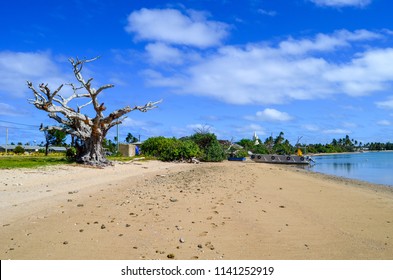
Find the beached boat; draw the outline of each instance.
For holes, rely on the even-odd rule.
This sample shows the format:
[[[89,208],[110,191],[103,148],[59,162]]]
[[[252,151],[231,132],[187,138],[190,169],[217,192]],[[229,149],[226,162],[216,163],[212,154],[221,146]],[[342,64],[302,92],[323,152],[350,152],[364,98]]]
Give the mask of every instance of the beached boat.
[[[285,164],[309,164],[313,162],[312,158],[308,156],[298,155],[286,155],[266,154],[252,154],[250,157],[252,161],[263,163]]]
[[[228,161],[246,161],[246,157],[238,157],[230,156],[229,158],[228,156]]]

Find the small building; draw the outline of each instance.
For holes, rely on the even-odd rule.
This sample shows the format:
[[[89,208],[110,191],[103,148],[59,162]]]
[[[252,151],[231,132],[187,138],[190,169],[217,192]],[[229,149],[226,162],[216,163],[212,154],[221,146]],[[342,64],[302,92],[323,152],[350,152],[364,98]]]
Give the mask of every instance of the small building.
[[[136,145],[132,144],[119,144],[119,152],[120,152],[122,156],[127,157],[131,157],[136,155]]]

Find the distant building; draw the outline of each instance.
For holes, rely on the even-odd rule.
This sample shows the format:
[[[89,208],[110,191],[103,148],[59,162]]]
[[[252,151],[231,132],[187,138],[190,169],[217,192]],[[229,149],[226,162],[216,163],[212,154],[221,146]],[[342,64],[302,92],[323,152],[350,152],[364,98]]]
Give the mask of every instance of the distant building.
[[[45,147],[33,145],[13,145],[7,144],[9,145],[2,144],[4,145],[0,145],[0,152],[13,152],[13,151],[17,146],[21,146],[26,152],[37,152],[42,149],[45,149]],[[50,152],[66,152],[66,148],[64,147],[62,147],[50,146],[49,149]]]

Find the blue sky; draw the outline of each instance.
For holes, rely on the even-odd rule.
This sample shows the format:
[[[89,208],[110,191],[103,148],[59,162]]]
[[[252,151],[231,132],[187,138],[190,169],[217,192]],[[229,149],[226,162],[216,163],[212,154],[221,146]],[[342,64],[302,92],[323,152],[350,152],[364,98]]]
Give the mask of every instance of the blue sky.
[[[99,60],[87,65],[84,74],[86,78],[93,77],[95,87],[112,82],[116,86],[104,92],[100,97],[110,112],[128,105],[142,105],[148,101],[164,100],[159,108],[146,113],[132,112],[119,128],[121,141],[129,132],[144,139],[154,136],[180,137],[190,135],[198,128],[208,127],[221,139],[234,139],[251,138],[255,130],[261,139],[283,132],[293,145],[301,135],[303,143],[328,143],[334,138],[349,136],[364,143],[393,141],[393,20],[391,16],[393,2],[388,0],[228,0],[142,1],[130,0],[106,1],[90,0],[48,1],[41,0],[31,1],[13,0],[0,3],[0,143],[5,143],[5,132],[8,127],[9,141],[40,142],[44,140],[43,133],[38,131],[39,124],[55,124],[46,114],[26,101],[33,96],[26,86],[26,79],[37,85],[43,82],[56,89],[62,83],[75,82],[68,57],[89,58],[101,56]],[[112,139],[117,132],[114,128],[107,136]],[[65,87],[61,94],[67,96],[71,91]]]

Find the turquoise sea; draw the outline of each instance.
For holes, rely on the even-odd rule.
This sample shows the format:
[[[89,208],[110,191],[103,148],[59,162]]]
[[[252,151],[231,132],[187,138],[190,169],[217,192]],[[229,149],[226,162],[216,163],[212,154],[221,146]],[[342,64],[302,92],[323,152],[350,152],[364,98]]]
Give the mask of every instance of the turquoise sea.
[[[361,153],[340,154],[317,156],[313,157],[316,163],[310,167],[310,170],[316,172],[365,181],[372,183],[387,185],[393,187],[393,152],[365,152]]]

